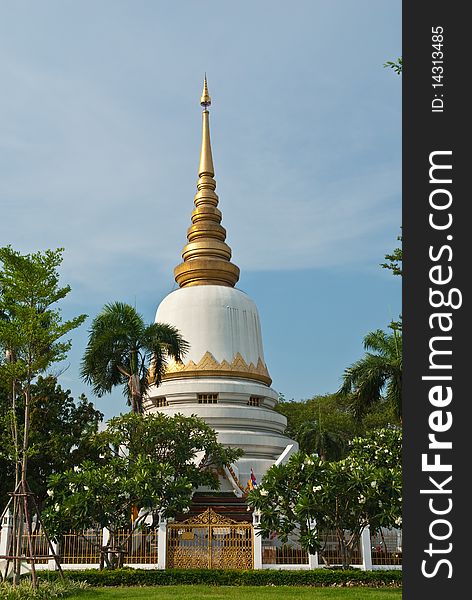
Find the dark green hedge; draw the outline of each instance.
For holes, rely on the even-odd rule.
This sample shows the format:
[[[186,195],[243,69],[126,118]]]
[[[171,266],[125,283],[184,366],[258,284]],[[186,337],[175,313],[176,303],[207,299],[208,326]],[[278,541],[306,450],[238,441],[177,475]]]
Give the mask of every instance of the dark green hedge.
[[[402,571],[362,571],[357,569],[343,570],[320,569],[299,571],[287,570],[210,570],[184,569],[152,570],[124,568],[116,570],[103,570],[65,571],[66,576],[75,581],[85,581],[94,587],[103,586],[158,586],[203,584],[216,586],[220,585],[233,586],[256,586],[277,585],[300,586],[369,586],[373,587],[390,586],[401,587]],[[58,577],[56,572],[44,572],[40,576],[47,579]]]

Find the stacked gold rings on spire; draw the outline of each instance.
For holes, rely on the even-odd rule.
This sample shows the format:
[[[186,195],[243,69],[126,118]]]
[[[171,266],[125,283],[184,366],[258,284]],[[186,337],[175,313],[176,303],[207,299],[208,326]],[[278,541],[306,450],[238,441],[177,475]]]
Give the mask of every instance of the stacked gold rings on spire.
[[[204,108],[202,116],[202,139],[197,187],[198,190],[194,200],[195,208],[192,213],[192,224],[187,232],[188,243],[184,248],[182,254],[183,262],[174,269],[175,281],[182,287],[194,285],[220,285],[234,287],[239,278],[239,268],[231,262],[231,248],[225,243],[226,231],[221,225],[222,214],[218,209],[218,196],[215,192],[216,186],[210,139],[208,106],[212,103],[208,92],[206,75],[200,103]]]

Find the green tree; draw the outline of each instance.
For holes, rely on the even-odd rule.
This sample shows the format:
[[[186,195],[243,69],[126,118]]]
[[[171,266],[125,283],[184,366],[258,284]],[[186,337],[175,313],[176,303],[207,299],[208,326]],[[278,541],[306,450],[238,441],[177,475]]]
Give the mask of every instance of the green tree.
[[[402,399],[401,395],[402,379],[402,337],[401,332],[394,328],[391,335],[381,330],[377,330],[366,335],[364,339],[365,356],[346,369],[343,376],[343,384],[338,393],[340,397],[347,397],[351,398],[353,412],[356,418],[361,418],[374,405],[386,401],[394,410],[397,417],[401,420],[402,412]],[[385,391],[385,396],[381,395]]]
[[[286,434],[294,438],[301,444],[302,440],[300,433],[309,423],[323,431],[333,432],[344,439],[350,439],[360,432],[358,423],[354,421],[349,410],[349,403],[335,394],[326,394],[324,395],[317,395],[310,399],[298,401],[285,401],[277,403],[276,410],[287,417],[287,423]],[[312,451],[303,446],[302,450],[309,453]]]
[[[315,455],[310,456],[300,452],[292,456],[286,464],[272,466],[264,477],[260,486],[249,494],[248,500],[251,506],[260,512],[261,535],[268,536],[275,531],[282,542],[286,542],[294,531],[299,530],[301,546],[311,552],[319,551],[323,557],[325,531],[335,531],[342,553],[344,568],[349,566],[354,548],[358,545],[362,532],[368,524],[373,532],[381,527],[401,526],[401,431],[395,428],[377,430],[363,438],[357,438],[351,442],[351,451],[345,459],[333,462],[323,461]],[[346,531],[350,532],[347,539]]]
[[[24,416],[23,443],[20,451],[17,439],[18,454],[17,462],[21,456],[21,478],[26,480],[28,450],[31,410],[31,387],[34,380],[39,374],[43,373],[54,363],[64,359],[71,345],[71,341],[58,341],[65,335],[80,325],[85,320],[86,314],[64,322],[56,305],[70,292],[70,286],[60,287],[58,269],[62,261],[62,249],[23,255],[9,247],[0,248],[0,261],[2,265],[0,272],[0,311],[2,315],[0,322],[0,345],[2,352],[0,367],[0,378],[12,391],[12,401],[15,402],[18,394],[22,395],[24,402]]]
[[[102,311],[94,320],[91,327],[88,344],[82,360],[81,374],[83,379],[92,386],[94,393],[100,397],[106,393],[110,393],[115,386],[123,385],[125,394],[134,413],[143,413],[143,398],[150,385],[159,385],[165,370],[168,357],[180,362],[188,349],[188,344],[173,326],[160,323],[146,325],[142,317],[135,308],[125,303],[116,302],[106,305]]]
[[[308,454],[316,453],[321,460],[337,460],[342,457],[346,444],[345,438],[339,433],[325,429],[319,420],[306,421],[301,427],[297,435],[297,440],[302,451]]]
[[[75,402],[69,390],[63,390],[54,376],[41,377],[31,387],[32,400],[28,478],[29,487],[34,494],[40,510],[47,497],[47,478],[54,473],[60,473],[78,464],[94,451],[89,442],[90,436],[98,431],[98,426],[104,417],[83,394]],[[0,403],[0,413],[5,417],[0,422],[0,458],[5,466],[4,476],[0,481],[0,506],[4,506],[8,498],[7,494],[14,488],[14,472],[13,447],[11,441],[10,423],[8,405],[5,398]],[[23,404],[21,398],[18,403],[17,420],[21,428],[23,415]]]
[[[385,427],[399,422],[392,407],[386,401],[370,406],[361,417],[355,419],[351,406],[352,400],[350,395],[327,394],[300,401],[281,401],[275,409],[287,417],[287,423],[286,434],[299,443],[301,451],[310,454],[315,452],[327,460],[335,460],[345,457],[348,448],[347,444],[349,440],[366,433],[373,429]]]
[[[381,267],[392,271],[393,275],[402,276],[403,272],[402,265],[402,247],[398,247],[393,250],[392,254],[386,254],[385,258],[387,262],[381,264]],[[401,235],[397,237],[398,241],[402,242],[402,237]]]
[[[63,249],[51,250],[23,255],[8,246],[0,249],[0,382],[7,388],[11,401],[10,416],[14,451],[13,456],[15,467],[15,492],[28,493],[27,471],[30,446],[31,413],[33,408],[32,387],[34,380],[53,364],[64,359],[71,345],[71,341],[62,341],[63,337],[82,323],[86,316],[82,315],[63,322],[58,303],[71,291],[69,286],[60,287],[58,269],[62,262]],[[28,512],[28,508],[15,497],[14,508],[14,517],[20,528],[15,533],[17,545],[20,537],[23,518],[27,519],[28,533],[30,520],[22,511]],[[16,418],[18,397],[22,398],[24,409],[21,436]],[[19,579],[19,561],[15,563],[15,580]],[[33,584],[37,585],[33,568]]]
[[[94,443],[100,450],[99,459],[92,461],[87,459],[78,467],[50,477],[50,496],[44,516],[49,527],[59,537],[69,529],[80,530],[90,527],[106,527],[110,532],[109,548],[116,551],[121,557],[124,543],[120,544],[116,538],[117,529],[129,527],[133,507],[140,507],[140,516],[134,525],[140,525],[149,514],[173,517],[178,513],[187,512],[195,489],[201,486],[218,489],[218,470],[241,456],[242,450],[225,448],[218,443],[215,431],[198,418],[179,415],[172,417],[159,413],[144,416],[132,412],[113,419],[109,422],[106,430],[96,435]]]

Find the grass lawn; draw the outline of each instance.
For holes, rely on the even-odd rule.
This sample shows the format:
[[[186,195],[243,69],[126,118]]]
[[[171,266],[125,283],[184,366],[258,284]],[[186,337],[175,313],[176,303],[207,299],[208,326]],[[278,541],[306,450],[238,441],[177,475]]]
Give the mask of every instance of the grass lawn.
[[[116,588],[98,588],[72,596],[67,596],[71,600],[208,600],[239,600],[244,597],[253,600],[273,600],[277,599],[290,600],[381,600],[401,600],[402,591],[398,588],[364,588],[360,587],[342,588],[325,588],[284,586],[270,587],[255,587],[251,586],[235,587],[192,585],[185,586],[138,587]]]

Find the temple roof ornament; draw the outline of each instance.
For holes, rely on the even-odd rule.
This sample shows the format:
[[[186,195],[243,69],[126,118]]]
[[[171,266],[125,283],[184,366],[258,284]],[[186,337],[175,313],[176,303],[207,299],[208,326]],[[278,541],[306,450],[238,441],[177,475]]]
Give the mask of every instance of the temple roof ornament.
[[[255,366],[253,363],[247,363],[239,352],[237,352],[231,363],[225,360],[218,362],[212,354],[208,350],[197,364],[191,360],[186,364],[169,360],[163,380],[185,377],[209,377],[207,376],[238,377],[260,381],[269,386],[272,381],[270,377],[266,366],[260,358]]]
[[[249,525],[249,522],[245,521],[237,521],[215,512],[210,506],[208,509],[194,517],[188,519],[174,524],[173,527],[197,525],[214,525],[218,526],[231,525],[236,525],[240,526],[245,524]]]
[[[221,224],[222,215],[218,207],[218,196],[215,191],[216,185],[211,147],[208,108],[211,104],[211,99],[208,92],[207,80],[205,76],[200,104],[203,108],[202,119],[202,137],[197,187],[197,192],[194,199],[195,208],[191,217],[192,223],[187,232],[188,242],[184,248],[182,254],[183,262],[174,269],[175,281],[182,287],[198,285],[218,285],[234,287],[239,278],[240,269],[231,262],[231,248],[225,243],[226,231]]]

